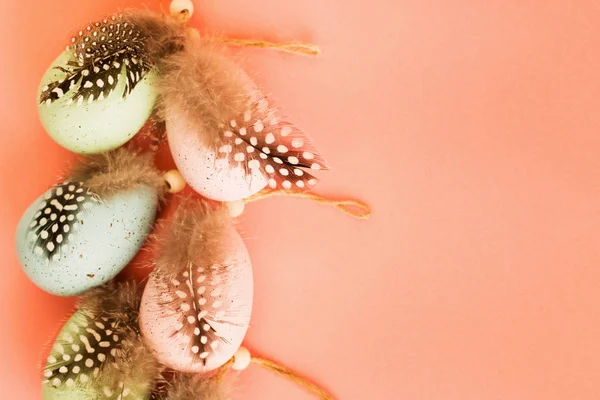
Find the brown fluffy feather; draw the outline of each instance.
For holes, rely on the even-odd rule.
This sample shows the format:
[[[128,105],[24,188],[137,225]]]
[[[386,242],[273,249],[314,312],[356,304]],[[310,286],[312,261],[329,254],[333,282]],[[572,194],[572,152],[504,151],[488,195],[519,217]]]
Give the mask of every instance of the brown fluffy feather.
[[[142,154],[124,148],[120,148],[108,153],[90,156],[82,159],[70,172],[68,179],[74,181],[83,182],[89,190],[103,198],[114,194],[119,191],[131,189],[143,186],[149,186],[156,189],[161,199],[166,189],[161,173],[155,168],[152,153]]]
[[[180,204],[165,232],[158,239],[159,255],[156,261],[158,273],[170,275],[178,273],[181,268],[186,268],[189,263],[200,263],[208,265],[220,264],[225,257],[227,249],[227,237],[231,224],[231,219],[225,207],[213,210],[209,203],[185,198]]]
[[[183,49],[185,42],[185,27],[184,23],[173,17],[148,10],[131,9],[123,12],[123,19],[136,27],[141,33],[144,38],[144,45],[145,53],[152,65],[158,65],[163,58],[167,56]]]
[[[162,368],[155,358],[152,352],[141,339],[139,331],[139,309],[141,298],[141,291],[136,283],[131,281],[118,283],[112,282],[89,291],[78,299],[78,308],[85,314],[89,321],[96,321],[104,317],[117,322],[114,333],[120,337],[120,351],[115,365],[104,367],[102,375],[98,378],[101,382],[96,383],[106,382],[111,384],[136,376],[138,381],[145,382],[148,391],[154,387],[155,381],[159,379]]]
[[[220,145],[222,126],[228,121],[241,115],[247,107],[249,89],[254,85],[244,72],[232,62],[222,55],[214,43],[200,38],[189,33],[186,46],[182,51],[165,58],[160,66],[161,73],[157,84],[160,95],[159,109],[164,119],[167,114],[171,117],[179,115],[185,115],[191,125],[197,128],[205,145],[215,148]]]
[[[133,326],[137,331],[138,318],[138,314],[141,298],[139,289],[134,282],[129,282],[115,283],[111,281],[107,284],[101,286],[90,290],[79,297],[77,303],[77,308],[83,310],[89,315],[96,317],[101,315],[121,321],[124,326]]]
[[[225,400],[229,399],[231,390],[229,384],[223,380],[221,376],[217,375],[210,376],[202,375],[194,375],[177,373],[170,385],[169,391],[164,400]]]

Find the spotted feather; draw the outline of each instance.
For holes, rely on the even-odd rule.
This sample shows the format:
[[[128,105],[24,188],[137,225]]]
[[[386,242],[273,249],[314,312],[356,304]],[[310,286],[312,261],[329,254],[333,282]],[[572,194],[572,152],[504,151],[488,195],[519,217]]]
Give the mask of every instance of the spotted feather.
[[[176,294],[163,299],[175,313],[180,314],[179,322],[173,334],[182,333],[191,339],[188,347],[189,355],[196,361],[200,361],[205,365],[211,354],[227,341],[219,333],[215,327],[216,323],[221,323],[233,324],[227,318],[224,308],[224,295],[223,291],[226,274],[232,267],[226,267],[218,265],[206,266],[198,266],[190,262],[179,274],[174,277],[159,276],[158,286],[164,289],[169,289],[163,292]]]
[[[58,335],[50,352],[43,372],[45,388],[60,397],[69,396],[69,388],[82,389],[95,399],[121,400],[146,398],[152,389],[154,380],[160,376],[161,367],[156,361],[150,349],[146,347],[139,334],[138,315],[140,296],[137,284],[130,282],[116,283],[112,282],[87,292],[78,299],[78,309],[65,324]]]
[[[95,317],[84,312],[75,314],[69,321],[57,339],[50,353],[43,373],[44,377],[44,383],[49,384],[55,387],[65,386],[70,387],[75,385],[84,387],[91,384],[105,368],[115,366],[119,357],[123,356],[123,340],[129,334],[128,327],[122,326],[117,319],[104,316]],[[104,393],[109,399],[117,390],[119,385],[116,381],[113,387],[106,387]]]
[[[315,185],[318,180],[304,169],[316,170],[328,169],[326,161],[316,150],[309,137],[292,124],[280,120],[275,109],[270,107],[267,100],[261,94],[256,94],[250,99],[248,109],[240,116],[227,122],[223,127],[223,144],[218,150],[218,154],[223,158],[231,158],[249,171],[259,169],[263,175],[267,177],[269,186],[274,189],[293,190],[303,190]]]
[[[62,79],[52,82],[42,89],[40,97],[40,103],[49,104],[61,98],[68,93],[72,93],[67,103],[74,103],[78,105],[102,100],[113,92],[120,79],[126,79],[126,85],[122,96],[126,97],[153,67],[152,63],[145,56],[145,35],[133,24],[119,14],[95,23],[80,31],[71,40],[71,45],[66,49],[72,51],[74,60],[70,61],[65,67],[55,67],[67,75]]]
[[[30,224],[27,232],[35,254],[54,260],[59,257],[61,247],[71,240],[85,212],[99,202],[98,196],[88,190],[82,182],[65,182],[54,187],[45,194]]]

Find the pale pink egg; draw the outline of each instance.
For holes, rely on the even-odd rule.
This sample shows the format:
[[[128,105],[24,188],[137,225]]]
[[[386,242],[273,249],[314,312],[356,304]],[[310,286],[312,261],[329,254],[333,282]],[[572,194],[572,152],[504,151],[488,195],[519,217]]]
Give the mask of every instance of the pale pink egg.
[[[253,292],[252,270],[249,254],[239,234],[232,227],[225,239],[229,245],[225,258],[218,264],[206,265],[201,259],[177,268],[177,272],[169,273],[152,272],[144,292],[140,312],[140,327],[146,342],[153,350],[159,361],[173,369],[186,372],[206,372],[220,367],[232,357],[241,345],[249,325],[251,315]]]
[[[310,173],[314,170],[328,169],[327,164],[307,135],[294,125],[282,119],[277,108],[271,105],[266,97],[244,71],[223,57],[214,54],[198,64],[186,62],[176,69],[171,80],[188,83],[175,90],[171,88],[163,94],[164,114],[171,153],[179,171],[191,187],[203,196],[214,200],[230,202],[247,198],[266,188],[284,192],[308,190],[317,183],[317,179]],[[198,73],[209,66],[213,68],[209,74]],[[213,93],[223,93],[217,97]]]
[[[197,192],[207,198],[219,201],[231,201],[240,200],[251,196],[267,186],[268,180],[259,169],[247,169],[233,157],[225,157],[221,154],[205,146],[202,141],[202,132],[197,131],[200,127],[192,126],[189,120],[184,114],[178,113],[172,110],[167,110],[166,125],[168,136],[168,140],[172,155],[178,169],[188,184]]]

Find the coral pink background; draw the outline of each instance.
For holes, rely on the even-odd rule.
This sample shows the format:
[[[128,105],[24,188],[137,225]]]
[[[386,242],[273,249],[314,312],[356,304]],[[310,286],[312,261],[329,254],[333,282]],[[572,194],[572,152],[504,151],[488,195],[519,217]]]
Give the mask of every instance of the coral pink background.
[[[241,50],[247,69],[301,127],[310,132],[334,169],[322,175],[321,193],[357,196],[371,203],[375,213],[369,222],[356,221],[330,208],[293,198],[273,198],[248,206],[240,225],[254,262],[256,295],[253,323],[246,341],[249,347],[290,366],[325,385],[340,399],[512,399],[600,399],[600,182],[600,55],[600,8],[596,1],[538,1],[274,0],[197,0],[193,23],[231,36],[316,42],[324,49],[322,58],[311,59],[265,51]],[[73,157],[53,143],[43,131],[36,115],[35,92],[41,74],[67,42],[69,30],[124,5],[140,5],[140,1],[16,0],[0,2],[0,164],[2,277],[0,281],[0,388],[6,398],[39,399],[39,359],[74,302],[43,293],[25,278],[16,261],[12,233],[22,210],[55,180]],[[235,399],[311,399],[304,391],[254,366],[242,375]],[[148,2],[152,8],[169,7],[165,0]]]

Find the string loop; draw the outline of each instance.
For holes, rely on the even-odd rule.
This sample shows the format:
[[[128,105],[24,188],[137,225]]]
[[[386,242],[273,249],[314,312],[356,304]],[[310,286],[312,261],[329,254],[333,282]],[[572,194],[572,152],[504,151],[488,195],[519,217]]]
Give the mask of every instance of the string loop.
[[[334,398],[323,389],[312,382],[300,376],[286,367],[274,362],[260,357],[252,356],[252,362],[261,366],[279,375],[292,381],[298,385],[303,387],[323,400],[334,400]]]
[[[268,49],[272,49],[293,54],[309,56],[318,56],[321,52],[319,47],[313,44],[298,42],[293,42],[275,43],[261,40],[215,37],[213,40],[220,43],[233,46]]]
[[[247,203],[259,200],[268,197],[276,195],[286,195],[304,198],[314,201],[320,204],[324,204],[332,206],[353,217],[359,219],[368,219],[371,215],[372,212],[370,207],[366,203],[352,199],[335,199],[324,197],[324,196],[309,192],[295,192],[267,189],[243,200]]]

